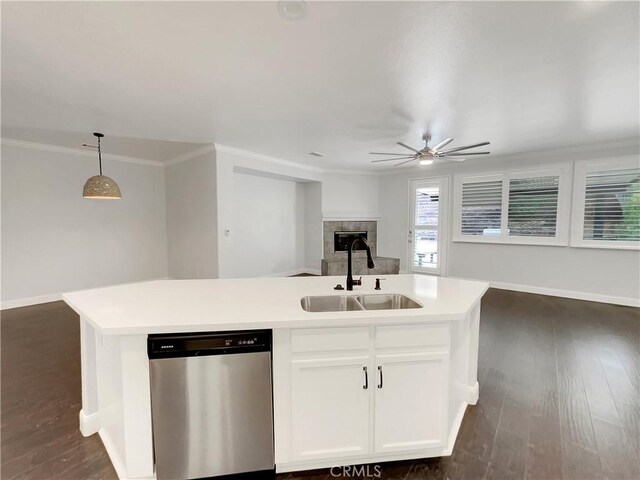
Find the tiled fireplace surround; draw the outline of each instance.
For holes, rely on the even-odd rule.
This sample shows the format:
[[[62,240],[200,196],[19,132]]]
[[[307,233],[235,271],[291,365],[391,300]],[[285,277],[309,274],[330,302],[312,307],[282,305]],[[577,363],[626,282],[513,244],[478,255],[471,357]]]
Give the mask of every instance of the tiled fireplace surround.
[[[399,273],[399,258],[377,257],[377,221],[323,221],[323,256],[321,268],[322,275],[347,275],[347,252],[334,252],[334,232],[367,232],[367,240],[374,258],[375,269],[367,269],[366,250],[354,250],[352,263],[353,275],[376,275],[395,274]]]

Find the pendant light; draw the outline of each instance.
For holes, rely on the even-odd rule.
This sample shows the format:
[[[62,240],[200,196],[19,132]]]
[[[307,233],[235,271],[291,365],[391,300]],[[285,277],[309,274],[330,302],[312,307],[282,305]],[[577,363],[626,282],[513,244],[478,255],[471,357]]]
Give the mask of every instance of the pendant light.
[[[121,199],[121,193],[119,187],[115,181],[109,177],[102,174],[102,169],[101,148],[100,139],[105,136],[101,133],[96,132],[92,134],[98,139],[98,143],[97,147],[98,151],[99,165],[100,175],[90,177],[85,183],[83,191],[83,197],[93,199]]]

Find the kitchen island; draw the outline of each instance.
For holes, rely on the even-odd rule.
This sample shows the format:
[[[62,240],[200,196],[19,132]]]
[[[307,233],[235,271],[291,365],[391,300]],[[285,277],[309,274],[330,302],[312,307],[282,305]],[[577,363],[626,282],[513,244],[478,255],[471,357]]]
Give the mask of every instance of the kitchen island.
[[[85,437],[98,432],[120,478],[154,478],[154,467],[147,338],[149,334],[271,329],[273,333],[273,388],[276,471],[281,472],[372,462],[450,455],[467,405],[478,402],[477,366],[480,301],[488,287],[487,283],[416,275],[388,276],[382,283],[382,291],[374,290],[375,278],[368,276],[351,292],[333,290],[336,283],[344,283],[344,277],[268,278],[204,280],[160,280],[64,294],[64,300],[80,315],[81,331],[82,400],[79,428]],[[419,308],[308,312],[300,306],[303,296],[371,295],[378,294],[401,294],[416,302]]]

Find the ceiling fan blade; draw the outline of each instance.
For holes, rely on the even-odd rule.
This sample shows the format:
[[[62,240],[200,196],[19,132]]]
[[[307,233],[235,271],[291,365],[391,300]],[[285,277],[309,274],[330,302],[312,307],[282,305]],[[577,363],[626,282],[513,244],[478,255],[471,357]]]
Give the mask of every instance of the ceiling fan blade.
[[[410,156],[402,156],[404,157],[388,158],[375,160],[371,161],[373,163],[391,161],[397,160],[410,159],[412,160],[416,157]]]
[[[396,167],[410,162],[415,159],[413,157],[409,160],[407,160],[399,163],[393,166]]]
[[[450,156],[456,156],[475,155],[483,155],[490,154],[490,152],[468,152],[464,153],[452,153],[446,154],[446,152],[443,156],[449,157]]]
[[[401,152],[391,153],[373,152],[369,152],[369,154],[382,155],[390,155],[401,156],[404,154]]]
[[[435,146],[429,149],[433,151],[437,151],[441,148],[447,145],[454,140],[451,138],[447,138]]]
[[[411,150],[416,153],[420,153],[419,151],[401,142],[397,142],[397,144],[401,146],[410,150]]]
[[[442,160],[456,162],[462,162],[466,160],[465,158],[464,158],[444,156],[442,157],[438,157],[439,161],[440,159]]]
[[[489,143],[491,142],[484,142],[478,144],[470,145],[456,148],[440,152],[438,153],[450,153],[468,149],[473,148],[491,144]]]

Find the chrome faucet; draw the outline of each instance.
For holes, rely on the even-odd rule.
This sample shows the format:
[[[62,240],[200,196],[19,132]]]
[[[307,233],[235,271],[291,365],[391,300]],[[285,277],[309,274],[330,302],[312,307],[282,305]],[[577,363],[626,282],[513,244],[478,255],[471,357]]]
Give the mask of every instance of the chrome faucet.
[[[375,267],[368,242],[361,236],[354,239],[349,246],[347,250],[347,267],[346,290],[351,292],[353,289],[353,285],[356,284],[360,285],[361,280],[354,282],[352,275],[352,250],[355,243],[359,241],[363,243],[365,247],[367,255],[367,267],[370,269],[376,268]]]

